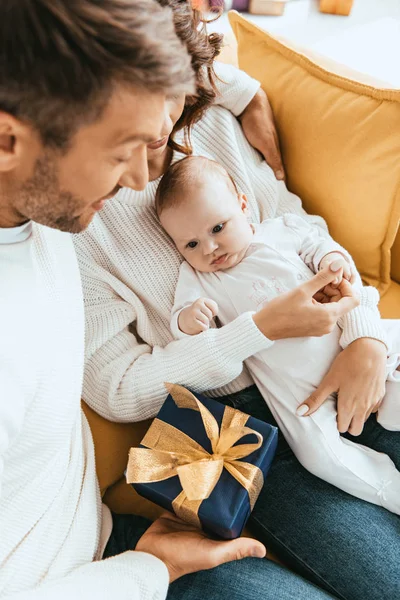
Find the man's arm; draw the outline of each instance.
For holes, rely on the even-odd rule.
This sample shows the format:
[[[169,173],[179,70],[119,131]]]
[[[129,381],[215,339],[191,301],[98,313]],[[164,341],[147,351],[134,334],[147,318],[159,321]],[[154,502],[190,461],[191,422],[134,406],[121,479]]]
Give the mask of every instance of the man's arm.
[[[249,557],[265,558],[266,550],[262,543],[254,539],[242,537],[228,541],[218,541],[210,539],[198,528],[186,523],[169,513],[165,513],[151,525],[138,541],[135,551],[128,551],[111,558],[83,565],[61,579],[50,581],[34,589],[11,595],[3,596],[3,600],[72,600],[85,600],[93,598],[97,600],[108,600],[113,597],[122,600],[163,600],[167,594],[168,584],[187,574],[214,568],[224,563]]]
[[[41,585],[32,589],[9,595],[2,596],[2,600],[87,600],[93,598],[97,600],[109,600],[114,597],[120,600],[143,600],[164,599],[167,594],[169,579],[168,569],[162,561],[148,553],[130,551],[105,560],[88,563],[76,569],[63,578],[47,581]],[[25,565],[21,565],[22,570]]]
[[[16,372],[11,362],[0,354],[0,499],[3,493],[2,486],[4,467],[4,457],[6,453],[20,433],[23,425],[26,409],[29,404],[31,392],[24,390],[23,383],[24,374]]]

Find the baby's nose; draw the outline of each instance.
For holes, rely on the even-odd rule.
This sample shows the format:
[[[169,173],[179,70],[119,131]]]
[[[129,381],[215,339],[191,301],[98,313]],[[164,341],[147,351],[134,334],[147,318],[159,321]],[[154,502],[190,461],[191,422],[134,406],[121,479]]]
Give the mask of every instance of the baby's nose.
[[[218,245],[213,239],[209,240],[207,244],[204,245],[204,251],[206,255],[212,254],[214,251],[218,249]]]

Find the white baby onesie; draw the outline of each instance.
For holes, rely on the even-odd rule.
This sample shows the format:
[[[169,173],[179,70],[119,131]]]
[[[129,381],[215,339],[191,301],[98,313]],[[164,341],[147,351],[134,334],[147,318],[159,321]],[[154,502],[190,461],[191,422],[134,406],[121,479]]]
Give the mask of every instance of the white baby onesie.
[[[316,413],[308,417],[297,417],[296,410],[318,386],[344,345],[340,321],[333,332],[322,337],[292,338],[276,341],[268,348],[247,359],[246,365],[298,460],[312,473],[351,494],[400,514],[400,474],[388,456],[347,440],[339,435],[336,419],[336,398],[332,397],[323,404]],[[353,264],[349,254],[331,238],[321,235],[318,228],[309,224],[300,217],[287,214],[282,217],[268,220],[254,227],[254,237],[242,261],[233,268],[210,273],[197,272],[186,262],[182,263],[172,312],[171,327],[175,338],[184,337],[178,326],[178,314],[200,297],[212,298],[219,306],[218,318],[223,326],[245,312],[258,311],[273,298],[294,288],[312,277],[318,270],[321,259],[330,252],[339,251]],[[392,343],[388,360],[388,386],[393,386],[383,403],[385,416],[383,425],[391,429],[400,430],[400,386],[396,381],[400,347],[400,321],[381,321],[382,330],[387,330]],[[376,306],[380,297],[374,287],[363,288],[359,276],[357,285],[364,304]]]

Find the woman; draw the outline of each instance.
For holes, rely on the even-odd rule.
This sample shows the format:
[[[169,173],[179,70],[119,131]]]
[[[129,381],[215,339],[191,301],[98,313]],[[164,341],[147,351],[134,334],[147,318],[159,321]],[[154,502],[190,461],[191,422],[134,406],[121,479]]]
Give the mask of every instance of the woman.
[[[170,98],[161,139],[147,148],[150,182],[141,193],[128,189],[130,181],[95,219],[87,232],[75,239],[83,280],[87,319],[87,361],[83,398],[98,412],[110,420],[131,422],[155,416],[165,398],[164,381],[171,381],[199,391],[207,390],[221,401],[271,423],[273,418],[243,367],[243,361],[266,341],[252,321],[240,318],[233,326],[207,332],[188,341],[173,342],[169,322],[180,258],[158,223],[153,207],[154,197],[160,176],[189,144],[183,132],[176,131],[193,124],[191,138],[193,152],[213,158],[225,166],[249,200],[251,219],[257,221],[288,212],[304,214],[299,199],[287,191],[283,182],[277,182],[271,169],[248,144],[238,122],[225,108],[239,115],[251,100],[258,86],[244,74],[226,68],[217,72],[230,85],[215,81],[222,91],[220,101],[226,108],[214,107],[204,111],[215,96],[204,78],[205,69],[212,81],[212,62],[219,49],[220,39],[195,31],[187,3],[171,1],[178,34],[187,45],[198,77],[197,98]],[[382,509],[354,498],[314,477],[302,468],[281,437],[276,458],[251,519],[256,535],[296,570],[337,597],[352,600],[392,599],[400,594],[397,560],[400,549],[400,519]],[[368,332],[349,329],[350,344],[333,366],[330,374],[344,398],[354,399],[354,406],[344,406],[346,429],[359,434],[360,424],[381,398],[368,394],[383,384],[379,381],[387,350],[380,341],[367,339]],[[388,454],[400,469],[400,435],[384,431],[372,416],[367,422],[363,433],[356,441]],[[264,582],[259,578],[254,596],[259,598],[260,586],[266,599],[269,592],[267,574]],[[280,598],[288,588],[285,571],[279,571]],[[186,597],[184,577],[177,585],[181,592],[170,591],[171,597]],[[238,589],[234,576],[236,565],[227,578],[233,593]],[[217,569],[204,577],[215,583],[221,571]],[[373,319],[377,309],[361,306],[360,310],[370,310]],[[318,217],[306,217],[315,221],[325,226]],[[247,586],[244,597],[253,597]],[[312,588],[308,595],[323,593]],[[302,598],[301,592],[296,590],[293,597]],[[129,161],[129,153],[118,159]],[[251,573],[246,579],[246,587],[252,579]]]

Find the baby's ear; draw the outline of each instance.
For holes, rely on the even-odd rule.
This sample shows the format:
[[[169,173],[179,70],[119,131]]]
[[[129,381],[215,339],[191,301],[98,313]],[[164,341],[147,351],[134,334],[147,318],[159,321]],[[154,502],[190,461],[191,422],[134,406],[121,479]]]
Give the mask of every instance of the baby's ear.
[[[244,194],[240,194],[239,197],[240,204],[242,212],[245,213],[248,211],[248,202],[247,198]]]

